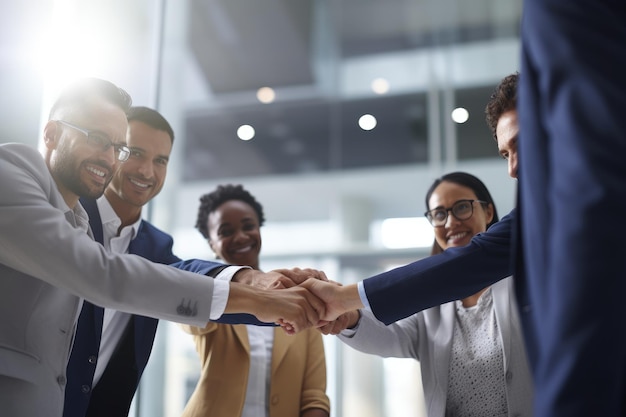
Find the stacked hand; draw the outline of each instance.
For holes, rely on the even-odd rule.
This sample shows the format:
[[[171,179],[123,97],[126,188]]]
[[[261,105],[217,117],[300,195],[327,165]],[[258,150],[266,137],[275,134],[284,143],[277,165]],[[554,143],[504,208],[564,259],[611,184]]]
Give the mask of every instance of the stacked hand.
[[[363,307],[355,284],[343,286],[335,282],[329,281],[324,272],[312,269],[279,269],[265,273],[250,269],[241,270],[236,275],[237,281],[248,285],[231,285],[231,291],[244,292],[255,292],[256,296],[249,295],[243,299],[255,299],[254,305],[236,305],[234,301],[229,301],[229,308],[230,312],[240,311],[253,313],[260,321],[278,323],[287,333],[292,334],[310,327],[319,327],[324,334],[335,334],[356,323],[353,313],[343,316],[343,314]]]
[[[233,281],[243,283],[257,287],[267,289],[281,289],[290,288],[299,284],[310,278],[320,279],[318,280],[328,281],[328,279],[323,271],[308,268],[304,269],[296,268],[291,269],[279,269],[268,272],[267,273],[252,269],[242,269],[235,274]]]
[[[323,334],[328,335],[328,334],[335,335],[346,329],[355,327],[358,322],[360,318],[359,310],[353,310],[346,313],[342,314],[335,320],[331,321],[324,325],[319,327],[319,329]]]
[[[251,269],[243,269],[236,273],[234,281],[247,285],[231,285],[231,291],[235,293],[246,293],[241,297],[234,296],[229,298],[228,308],[230,312],[240,311],[253,313],[260,321],[278,323],[287,333],[292,334],[313,326],[317,326],[320,320],[325,314],[325,303],[305,288],[297,285],[308,279],[319,280],[328,280],[323,272],[318,270],[293,268],[276,270],[266,273]],[[236,303],[238,299],[249,300],[242,303]]]

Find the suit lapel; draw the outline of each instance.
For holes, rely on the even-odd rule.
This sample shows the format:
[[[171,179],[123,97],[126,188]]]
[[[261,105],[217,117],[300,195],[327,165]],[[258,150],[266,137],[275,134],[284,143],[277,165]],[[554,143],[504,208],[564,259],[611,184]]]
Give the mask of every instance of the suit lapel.
[[[245,350],[249,358],[250,354],[250,346],[247,329],[246,325],[232,325],[232,327],[235,333],[237,339],[242,346]]]
[[[146,234],[146,229],[144,226],[144,221],[142,220],[139,225],[135,238],[130,241],[129,246],[129,253],[138,255],[147,259],[154,261],[159,261],[155,260],[150,251],[153,245],[145,244],[148,240]]]
[[[287,335],[279,326],[273,329],[274,335],[274,339],[272,351],[272,377],[275,373],[290,347],[296,341],[296,337]]]
[[[456,320],[455,315],[456,306],[454,301],[440,306],[441,316],[440,323],[435,338],[437,342],[436,348],[434,351],[434,358],[433,363],[437,364],[434,368],[437,375],[437,379],[442,390],[444,390],[444,395],[447,395],[448,381],[452,347],[452,339]]]
[[[507,323],[511,323],[510,310],[511,306],[515,306],[515,301],[509,298],[514,291],[506,291],[509,284],[512,288],[511,278],[508,278],[495,283],[492,287],[493,300],[496,320],[500,333],[504,359],[504,369],[507,370],[509,365],[508,362],[511,357],[510,353],[511,347],[511,328]]]

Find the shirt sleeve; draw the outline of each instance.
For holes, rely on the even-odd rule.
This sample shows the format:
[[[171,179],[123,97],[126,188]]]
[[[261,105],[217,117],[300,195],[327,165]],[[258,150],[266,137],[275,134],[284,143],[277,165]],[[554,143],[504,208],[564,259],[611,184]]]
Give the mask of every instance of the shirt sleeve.
[[[213,296],[211,305],[210,316],[210,320],[218,320],[224,313],[228,298],[229,297],[230,283],[235,273],[244,268],[250,269],[246,266],[229,266],[220,271],[217,275],[214,280]]]
[[[362,303],[367,311],[371,311],[371,309],[369,301],[367,297],[363,282],[364,281],[360,281],[359,283],[358,281],[357,287],[360,299]]]

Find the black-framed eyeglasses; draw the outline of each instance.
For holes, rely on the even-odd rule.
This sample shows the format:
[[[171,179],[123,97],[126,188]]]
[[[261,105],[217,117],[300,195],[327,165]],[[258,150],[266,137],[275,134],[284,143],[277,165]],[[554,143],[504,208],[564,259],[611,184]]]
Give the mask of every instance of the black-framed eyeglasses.
[[[450,208],[436,208],[424,213],[425,216],[434,227],[439,227],[445,225],[448,217],[448,213],[451,213],[458,221],[466,220],[472,217],[474,208],[474,203],[488,204],[487,202],[479,200],[464,199],[456,201]]]
[[[84,134],[92,145],[99,147],[102,151],[106,151],[112,147],[113,147],[117,159],[122,162],[127,161],[130,155],[130,149],[124,144],[117,144],[112,142],[107,136],[100,132],[86,129],[62,120],[55,120],[56,122],[74,129]]]

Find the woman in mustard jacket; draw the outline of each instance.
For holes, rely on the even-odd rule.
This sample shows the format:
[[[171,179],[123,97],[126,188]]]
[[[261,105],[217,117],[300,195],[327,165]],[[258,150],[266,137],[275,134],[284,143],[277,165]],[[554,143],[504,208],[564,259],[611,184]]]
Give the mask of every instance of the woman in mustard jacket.
[[[193,335],[202,366],[202,373],[196,388],[183,412],[182,417],[205,417],[216,416],[249,417],[328,417],[330,408],[329,400],[326,394],[326,367],[322,336],[316,329],[310,329],[294,335],[287,335],[279,327],[209,323],[205,328],[183,325],[184,330]],[[225,185],[208,194],[202,196],[196,226],[206,239],[218,258],[229,264],[245,265],[259,270],[259,255],[261,248],[260,226],[264,223],[263,209],[253,196],[240,185]]]

